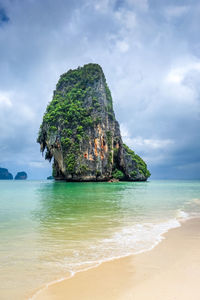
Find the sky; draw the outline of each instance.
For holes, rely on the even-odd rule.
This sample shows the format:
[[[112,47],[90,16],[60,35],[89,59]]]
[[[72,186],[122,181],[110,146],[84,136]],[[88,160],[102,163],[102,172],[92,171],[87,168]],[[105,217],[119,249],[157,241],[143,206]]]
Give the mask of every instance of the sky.
[[[0,0],[0,167],[6,167],[14,175],[19,171],[26,171],[30,179],[42,179],[51,174],[51,165],[42,157],[39,146],[36,142],[38,132],[47,104],[52,98],[53,92],[60,75],[68,70],[91,62],[101,64],[112,94],[116,117],[120,124],[123,140],[146,161],[154,179],[200,179],[200,40],[199,36],[200,26],[200,2],[196,0],[181,1],[143,0],[78,0],[74,1],[62,0]]]

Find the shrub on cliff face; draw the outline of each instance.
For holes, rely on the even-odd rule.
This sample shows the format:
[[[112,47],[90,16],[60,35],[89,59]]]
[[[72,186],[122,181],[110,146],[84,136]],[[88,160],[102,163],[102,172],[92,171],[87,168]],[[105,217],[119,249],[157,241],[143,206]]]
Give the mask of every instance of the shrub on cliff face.
[[[117,169],[115,169],[112,173],[113,178],[120,180],[126,179],[125,178],[125,176],[123,172]]]

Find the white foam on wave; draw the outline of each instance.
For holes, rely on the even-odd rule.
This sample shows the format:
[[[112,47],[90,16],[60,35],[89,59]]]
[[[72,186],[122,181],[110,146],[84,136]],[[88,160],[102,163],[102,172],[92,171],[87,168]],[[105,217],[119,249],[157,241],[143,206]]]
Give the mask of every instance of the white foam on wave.
[[[97,250],[97,255],[90,260],[86,260],[74,263],[75,264],[68,265],[68,272],[70,272],[70,276],[61,278],[57,280],[51,282],[47,284],[33,295],[29,300],[34,300],[39,294],[50,286],[56,283],[60,282],[69,278],[73,277],[76,273],[85,271],[91,269],[100,265],[101,263],[132,255],[133,254],[137,254],[151,250],[157,245],[164,239],[163,235],[171,229],[176,228],[181,226],[180,222],[176,219],[171,219],[171,220],[164,222],[156,224],[150,223],[136,224],[132,226],[128,226],[115,233],[109,238],[103,239],[95,245],[91,245],[88,250],[92,250],[94,254]],[[75,271],[73,270],[73,266],[77,270]],[[104,255],[98,255],[101,253]]]
[[[182,210],[178,210],[177,217],[177,219],[182,221],[191,219],[200,217],[200,198],[193,198],[186,202]]]
[[[181,221],[183,220],[187,220],[191,218],[189,217],[191,217],[189,213],[182,210],[178,210],[177,213],[177,219]]]
[[[136,224],[132,226],[124,228],[120,231],[114,234],[111,238],[105,239],[102,241],[102,245],[104,245],[105,252],[108,252],[107,249],[115,249],[115,254],[118,251],[118,257],[133,254],[137,254],[143,252],[148,251],[152,249],[163,239],[164,239],[163,234],[167,232],[173,228],[180,227],[180,222],[175,219],[171,219],[171,220],[164,222],[156,224],[150,223]]]

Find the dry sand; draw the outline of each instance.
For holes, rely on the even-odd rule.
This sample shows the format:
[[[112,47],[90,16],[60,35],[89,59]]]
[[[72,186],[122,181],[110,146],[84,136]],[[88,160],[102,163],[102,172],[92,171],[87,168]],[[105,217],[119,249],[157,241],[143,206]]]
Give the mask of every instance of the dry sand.
[[[194,219],[186,222],[179,228],[170,230],[165,236],[165,240],[152,250],[144,253],[103,263],[98,267],[83,272],[77,273],[74,277],[52,285],[47,289],[43,290],[35,299],[40,300],[120,300],[200,300],[200,219]]]

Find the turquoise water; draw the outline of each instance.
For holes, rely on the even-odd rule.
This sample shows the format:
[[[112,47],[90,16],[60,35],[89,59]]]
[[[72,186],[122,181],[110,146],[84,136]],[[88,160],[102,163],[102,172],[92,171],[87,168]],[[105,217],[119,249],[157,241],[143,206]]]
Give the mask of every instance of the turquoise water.
[[[181,220],[200,215],[200,181],[152,181],[140,183],[123,182],[115,183],[72,183],[48,181],[0,181],[0,265],[1,269],[0,276],[0,300],[22,300],[27,298],[44,285],[55,280],[69,276],[80,270],[96,265],[101,262],[114,258],[148,250],[155,246],[162,238],[162,234],[171,228],[179,226]]]

